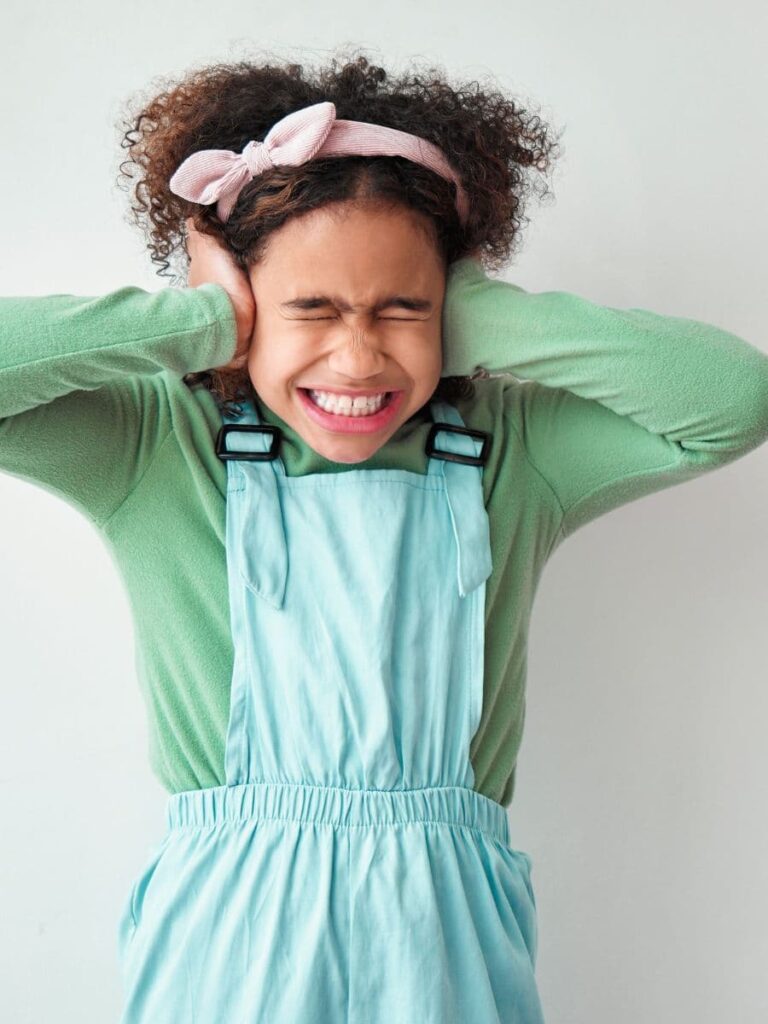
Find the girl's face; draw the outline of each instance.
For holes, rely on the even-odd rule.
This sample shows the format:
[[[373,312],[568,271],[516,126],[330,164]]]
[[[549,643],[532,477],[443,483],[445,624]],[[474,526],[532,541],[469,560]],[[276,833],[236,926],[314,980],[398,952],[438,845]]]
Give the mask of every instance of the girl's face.
[[[322,456],[338,463],[356,463],[371,457],[431,396],[438,383],[442,366],[441,317],[446,275],[444,261],[413,213],[342,204],[293,218],[270,236],[265,257],[248,271],[256,303],[256,319],[247,361],[249,376],[261,400]],[[369,416],[319,395],[325,409],[317,407],[305,388],[356,397],[394,392],[391,403]]]

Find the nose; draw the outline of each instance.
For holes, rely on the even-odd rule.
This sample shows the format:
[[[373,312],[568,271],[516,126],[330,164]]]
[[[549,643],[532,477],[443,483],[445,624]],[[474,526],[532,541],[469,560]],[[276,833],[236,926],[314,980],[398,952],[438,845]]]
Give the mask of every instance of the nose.
[[[386,365],[386,358],[373,332],[364,329],[358,326],[351,326],[333,349],[328,358],[329,367],[333,372],[350,379],[364,379],[382,373]]]

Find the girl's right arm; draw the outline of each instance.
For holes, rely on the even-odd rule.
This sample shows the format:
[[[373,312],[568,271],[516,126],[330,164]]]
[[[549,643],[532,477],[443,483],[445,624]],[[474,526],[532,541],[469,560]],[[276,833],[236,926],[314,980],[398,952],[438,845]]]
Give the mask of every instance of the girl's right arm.
[[[103,526],[133,490],[173,428],[172,417],[162,375],[166,370],[179,376],[210,368],[241,369],[246,364],[256,313],[249,277],[235,262],[231,254],[213,235],[197,232],[193,219],[187,218],[185,242],[189,260],[187,288],[149,292],[130,285],[103,296],[88,298],[65,294],[23,298],[0,298],[0,470],[37,484],[81,510],[96,526]]]
[[[173,427],[161,373],[168,371],[179,375],[228,364],[240,347],[240,317],[225,287],[210,281],[194,287],[168,288],[152,293],[130,285],[96,298],[59,294],[45,296],[0,298],[0,471],[35,483],[72,504],[97,525],[103,525],[133,490]]]

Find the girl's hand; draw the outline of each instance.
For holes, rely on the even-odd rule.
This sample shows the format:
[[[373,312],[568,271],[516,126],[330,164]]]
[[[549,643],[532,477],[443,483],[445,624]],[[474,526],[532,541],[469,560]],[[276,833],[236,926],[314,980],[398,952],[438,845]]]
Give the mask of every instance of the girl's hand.
[[[446,277],[446,285],[442,313],[442,360],[441,377],[462,376],[471,376],[481,365],[483,345],[483,331],[474,328],[472,320],[478,301],[477,294],[493,286],[491,279],[486,274],[475,251],[449,264]]]
[[[193,218],[189,217],[185,222],[187,230],[186,247],[190,259],[188,277],[188,287],[194,287],[211,282],[219,284],[227,291],[234,308],[237,327],[237,344],[234,356],[228,364],[217,369],[228,370],[241,369],[246,363],[255,322],[256,308],[254,296],[248,276],[236,263],[231,253],[215,237],[196,231]]]

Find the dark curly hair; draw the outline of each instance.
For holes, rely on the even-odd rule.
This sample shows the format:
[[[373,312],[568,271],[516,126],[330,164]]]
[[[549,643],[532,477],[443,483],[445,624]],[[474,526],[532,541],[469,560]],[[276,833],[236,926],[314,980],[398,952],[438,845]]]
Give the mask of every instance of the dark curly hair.
[[[120,145],[129,156],[119,164],[118,186],[131,191],[131,221],[143,231],[160,277],[167,276],[174,256],[182,258],[182,273],[173,276],[175,284],[186,282],[185,219],[191,215],[198,230],[215,236],[227,246],[244,271],[263,257],[268,237],[289,218],[332,203],[363,199],[381,205],[399,205],[426,215],[437,248],[446,264],[473,252],[486,268],[499,269],[517,248],[525,200],[533,187],[542,200],[552,194],[543,177],[560,143],[544,123],[501,92],[473,81],[452,85],[441,68],[409,69],[395,77],[363,56],[351,54],[308,71],[301,63],[242,61],[210,64],[187,71],[179,81],[153,80],[151,99],[129,100],[120,122]],[[226,224],[219,222],[215,204],[200,206],[170,192],[168,181],[181,162],[198,149],[217,148],[240,152],[249,140],[262,140],[273,123],[294,110],[323,101],[333,101],[338,118],[377,123],[421,136],[441,148],[461,178],[470,206],[468,223],[461,227],[454,203],[455,185],[432,171],[403,157],[353,156],[319,158],[300,166],[280,166],[258,175],[243,188]],[[213,368],[183,377],[188,387],[201,382],[222,402],[236,402],[253,391],[246,367],[236,371]],[[433,398],[473,397],[473,378],[489,375],[482,370],[470,377],[441,377]],[[532,168],[540,173],[540,178],[527,179]]]

